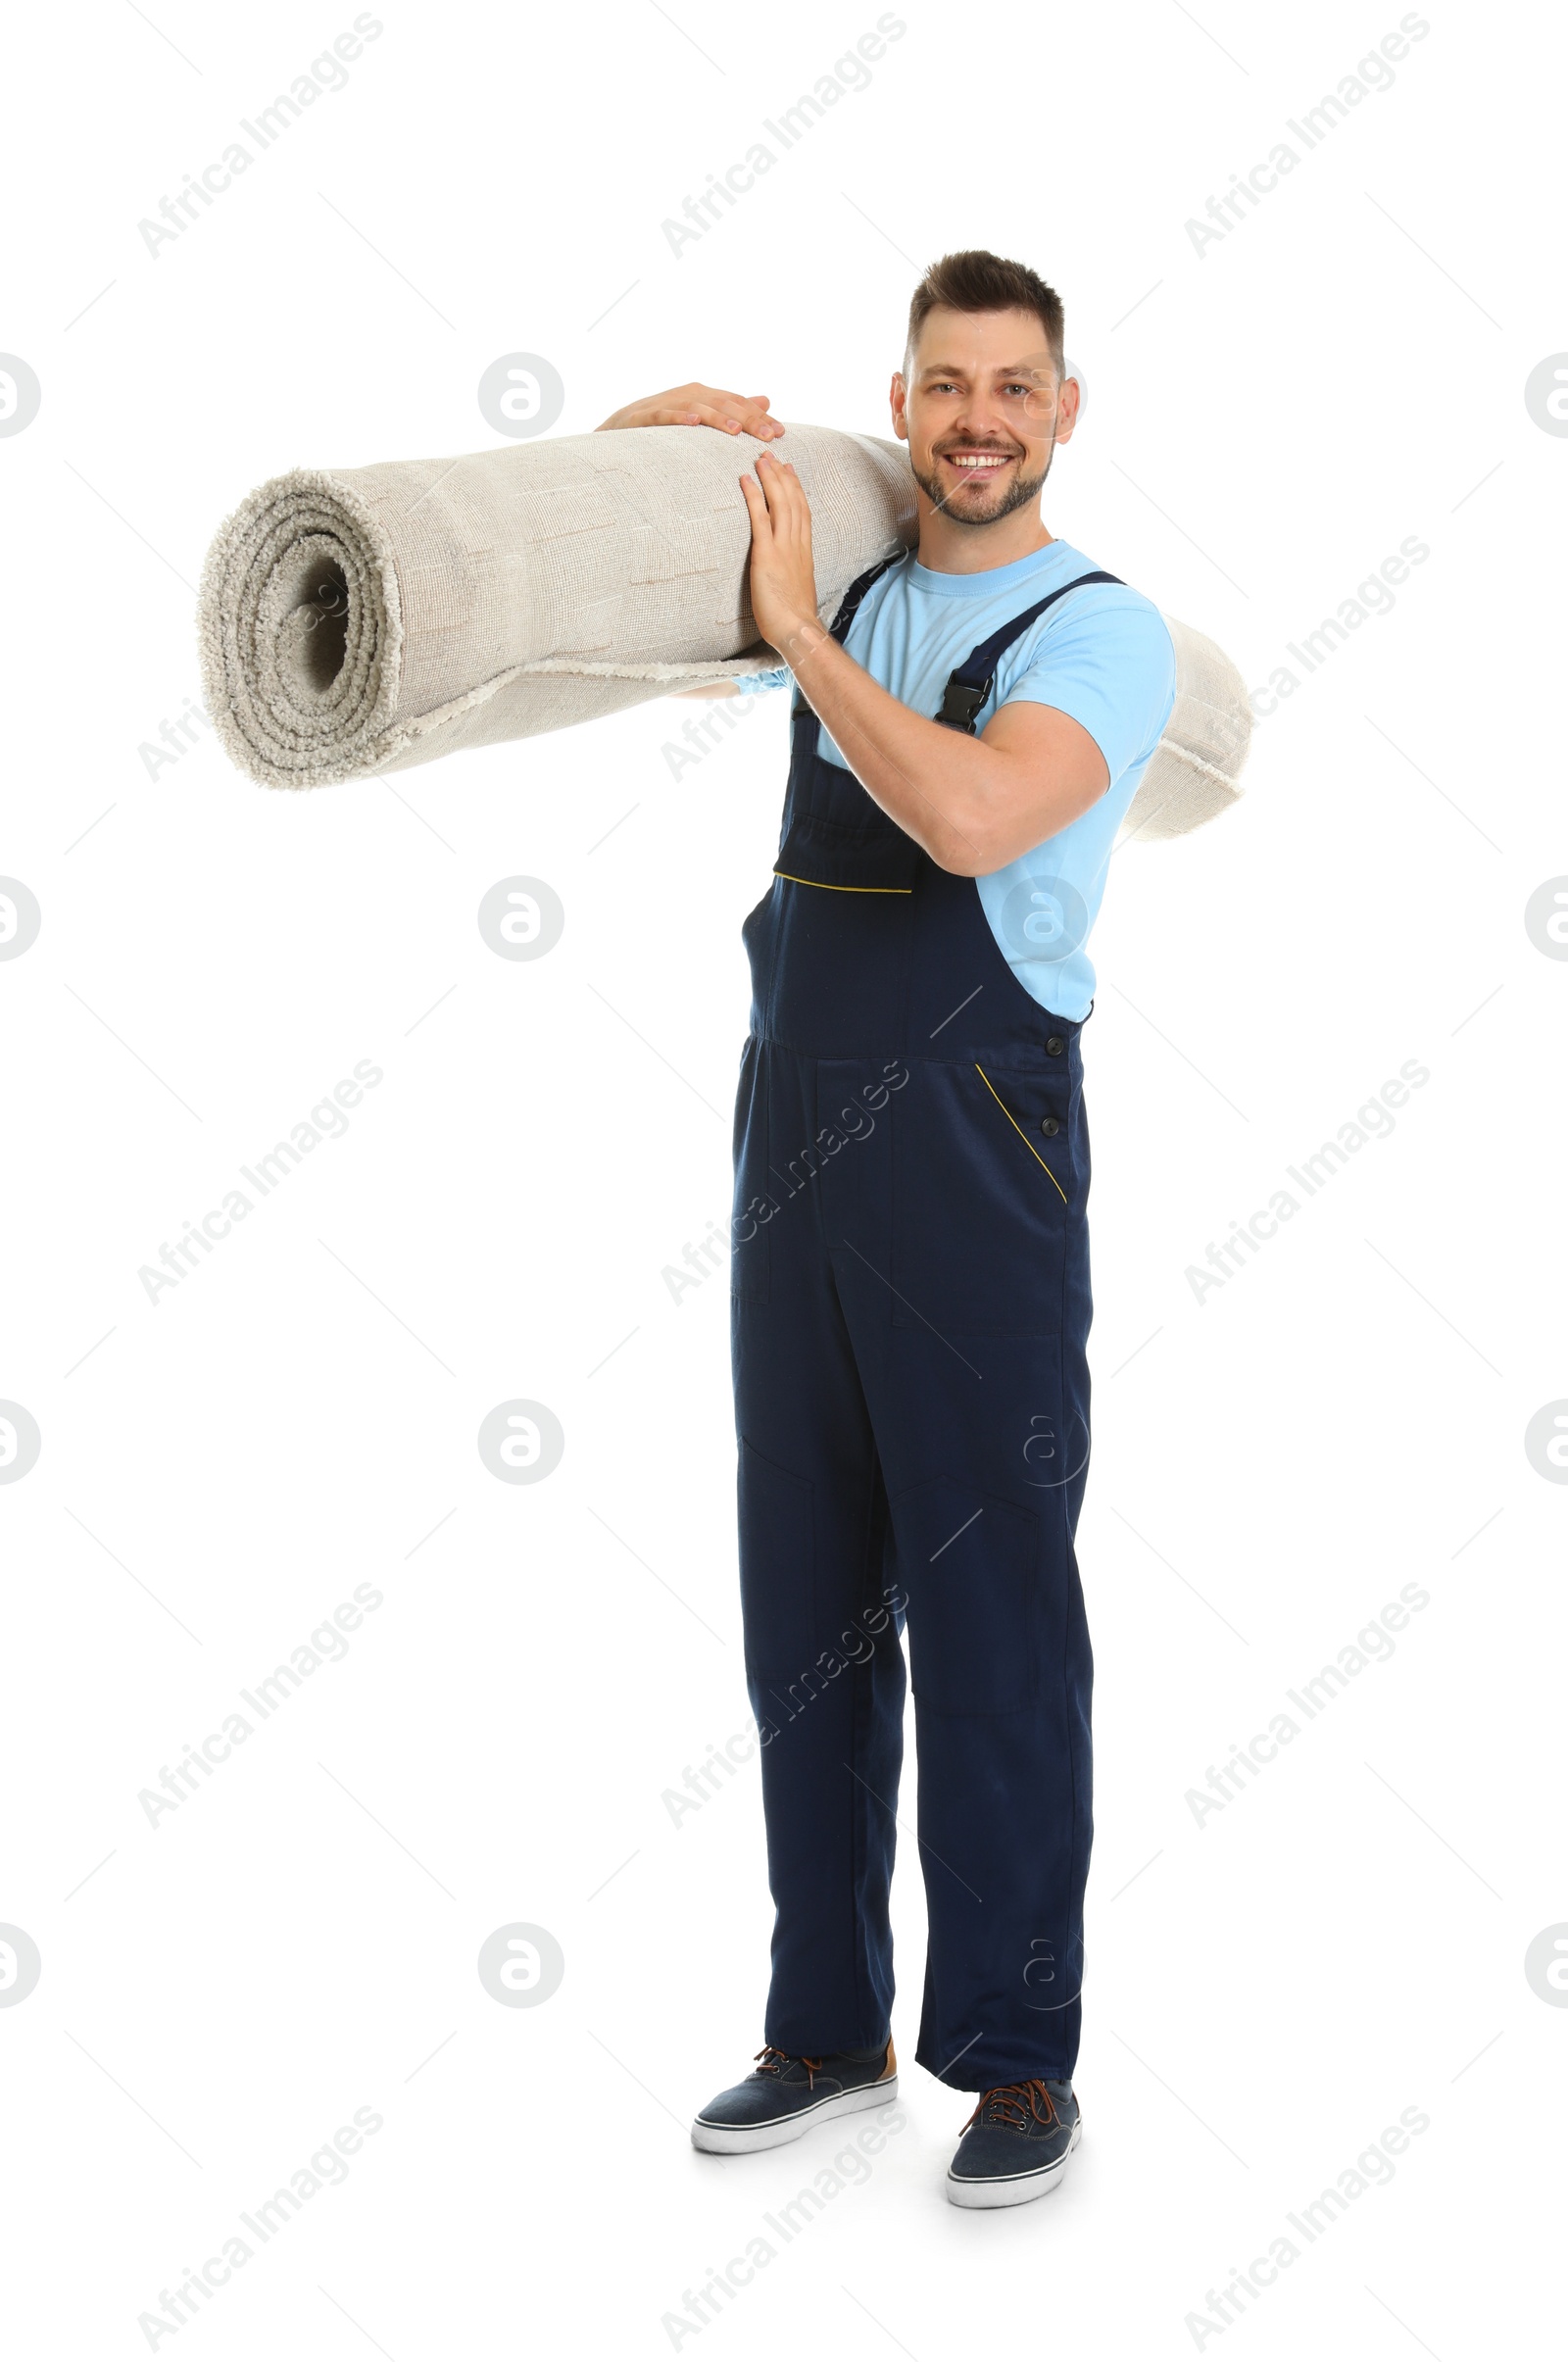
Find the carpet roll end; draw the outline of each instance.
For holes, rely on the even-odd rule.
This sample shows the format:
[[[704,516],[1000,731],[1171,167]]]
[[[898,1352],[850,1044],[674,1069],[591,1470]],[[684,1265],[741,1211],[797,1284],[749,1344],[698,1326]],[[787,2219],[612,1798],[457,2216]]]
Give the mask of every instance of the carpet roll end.
[[[253,492],[220,527],[205,561],[197,608],[199,658],[205,701],[224,749],[238,769],[263,785],[312,788],[373,771],[387,758],[389,730],[398,701],[403,640],[401,601],[391,544],[375,513],[340,475],[301,468],[272,479]]]

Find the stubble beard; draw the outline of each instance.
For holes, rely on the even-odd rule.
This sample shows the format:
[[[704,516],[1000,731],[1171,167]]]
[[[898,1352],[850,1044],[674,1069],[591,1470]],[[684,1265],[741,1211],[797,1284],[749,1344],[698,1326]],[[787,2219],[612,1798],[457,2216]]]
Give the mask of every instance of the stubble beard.
[[[992,524],[1038,499],[1049,474],[1055,448],[1055,437],[1054,433],[1044,466],[1036,476],[1015,475],[1010,488],[984,506],[957,508],[935,473],[924,473],[910,463],[915,481],[936,509],[959,524],[978,527]]]

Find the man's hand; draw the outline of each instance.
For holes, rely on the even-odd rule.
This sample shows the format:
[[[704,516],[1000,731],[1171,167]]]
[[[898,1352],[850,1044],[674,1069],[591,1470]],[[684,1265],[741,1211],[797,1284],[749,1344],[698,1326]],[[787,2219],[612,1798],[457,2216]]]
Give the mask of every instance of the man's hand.
[[[760,635],[777,649],[793,666],[816,639],[827,636],[818,622],[809,507],[794,467],[765,451],[758,456],[756,474],[739,478],[750,516],[753,541],[750,568],[750,600]]]
[[[740,477],[752,524],[751,601],[759,631],[782,656],[852,770],[872,799],[947,871],[965,876],[989,875],[1047,840],[1086,811],[1109,785],[1105,761],[1089,731],[1059,710],[1025,701],[1004,705],[977,739],[959,734],[914,712],[874,681],[818,621],[809,507],[794,467],[762,451],[752,475]]]
[[[596,431],[649,425],[704,425],[733,433],[745,432],[767,442],[785,434],[785,428],[769,415],[767,395],[749,397],[695,382],[637,400],[609,417]]]
[[[910,710],[876,683],[818,621],[808,502],[793,466],[766,450],[758,455],[755,475],[740,476],[752,527],[751,602],[759,632],[784,658],[852,770],[876,804],[945,870],[971,878],[991,874],[1049,839],[1090,808],[1109,785],[1106,762],[1091,734],[1061,711],[1026,700],[1003,706],[977,739],[953,731]],[[722,685],[685,694],[725,695]]]

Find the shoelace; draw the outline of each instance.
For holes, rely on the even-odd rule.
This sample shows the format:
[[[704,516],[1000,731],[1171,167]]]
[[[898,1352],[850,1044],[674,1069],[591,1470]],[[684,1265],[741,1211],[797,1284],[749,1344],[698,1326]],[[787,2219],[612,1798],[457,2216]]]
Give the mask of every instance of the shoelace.
[[[765,2044],[756,2055],[759,2073],[780,2073],[784,2067],[792,2063],[801,2063],[808,2072],[808,2090],[814,2089],[814,2072],[822,2069],[823,2059],[819,2056],[814,2058],[786,2053],[770,2045]]]
[[[1059,2121],[1054,2103],[1043,2079],[1032,2079],[995,2088],[982,2095],[963,2130],[981,2121],[1003,2125],[1021,2132],[1027,2132],[1031,2121],[1044,2127]]]

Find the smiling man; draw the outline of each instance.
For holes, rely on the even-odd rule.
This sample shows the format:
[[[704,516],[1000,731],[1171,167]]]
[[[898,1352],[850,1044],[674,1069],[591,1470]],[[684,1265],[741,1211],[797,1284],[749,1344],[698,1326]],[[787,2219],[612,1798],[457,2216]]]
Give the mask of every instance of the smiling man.
[[[740,481],[752,523],[751,597],[759,632],[786,662],[749,686],[794,685],[790,772],[775,878],[744,927],[755,991],[736,1113],[732,1293],[743,1615],[749,1689],[760,1731],[774,1926],[771,1984],[757,2069],[700,2110],[692,2140],[718,2154],[766,2148],[896,2092],[889,1896],[901,1754],[906,1620],[920,1773],[918,1837],[930,1923],[917,2062],[977,2101],[948,2174],[948,2195],[962,2206],[1011,2205],[1054,2188],[1080,2133],[1075,2092],[1090,1811],[1091,1656],[1073,1542],[1089,1452],[1089,1154],[1079,1039],[1096,984],[1087,947],[1115,835],[1174,703],[1174,651],[1156,608],[1046,528],[1039,504],[1054,452],[1073,432],[1081,397],[1064,370],[1060,299],[1024,265],[972,251],[943,258],[916,288],[890,407],[917,484],[918,544],[852,584],[829,630],[818,622],[808,504],[789,460],[770,447]],[[630,406],[606,426],[687,422],[788,444],[765,400],[693,385]]]

